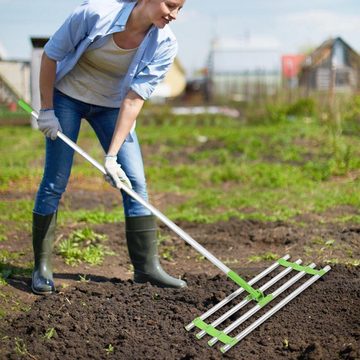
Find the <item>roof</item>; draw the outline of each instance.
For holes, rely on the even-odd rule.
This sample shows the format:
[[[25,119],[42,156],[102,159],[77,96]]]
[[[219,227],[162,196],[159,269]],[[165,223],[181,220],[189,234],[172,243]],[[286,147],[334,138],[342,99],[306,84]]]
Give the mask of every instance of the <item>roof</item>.
[[[347,43],[340,37],[330,38],[325,41],[317,48],[310,54],[306,57],[303,63],[303,67],[316,67],[320,65],[327,60],[328,60],[332,53],[335,43],[339,42],[343,44],[343,46],[347,49],[350,54],[351,60],[357,62],[360,66],[360,55]]]
[[[38,37],[40,38],[31,37],[31,40],[30,38],[33,47],[36,48],[43,48],[48,41],[50,39],[47,37]]]

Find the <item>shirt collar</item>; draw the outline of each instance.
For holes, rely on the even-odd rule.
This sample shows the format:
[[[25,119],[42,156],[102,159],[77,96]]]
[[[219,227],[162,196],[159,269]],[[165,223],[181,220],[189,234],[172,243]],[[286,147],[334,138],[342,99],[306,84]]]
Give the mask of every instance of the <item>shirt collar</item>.
[[[137,3],[137,1],[133,2],[130,2],[125,5],[122,11],[120,11],[118,19],[115,21],[114,25],[118,26],[125,27],[125,26],[132,11],[136,5]]]
[[[114,26],[118,26],[122,28],[125,28],[127,22],[130,15],[137,3],[137,1],[129,1],[120,12],[119,15],[118,19],[114,22]],[[147,34],[147,36],[151,36],[149,35],[156,29],[155,25],[152,25],[149,30]]]

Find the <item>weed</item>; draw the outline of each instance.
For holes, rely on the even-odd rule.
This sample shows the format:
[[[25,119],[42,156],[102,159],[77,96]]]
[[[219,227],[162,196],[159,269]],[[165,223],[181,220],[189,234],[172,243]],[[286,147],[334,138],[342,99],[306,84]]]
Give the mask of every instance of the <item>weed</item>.
[[[254,255],[249,257],[248,260],[250,262],[254,262],[267,261],[276,260],[280,257],[278,255],[271,252],[266,252],[266,253],[259,255]]]
[[[204,256],[199,253],[199,255],[198,253],[195,257],[195,260],[198,262],[204,261],[206,259],[205,256]]]
[[[164,234],[159,230],[158,229],[157,234],[158,245],[160,245],[170,240],[172,238],[169,235],[165,234]]]
[[[91,281],[91,279],[86,277],[88,275],[84,274],[83,276],[81,275],[79,275],[80,282],[86,282],[86,283]]]
[[[23,305],[22,307],[21,305],[20,311],[25,312],[25,313],[30,311],[31,310],[31,306],[27,305]]]
[[[16,260],[23,256],[25,254],[22,252],[11,252],[5,249],[1,249],[0,252],[0,263],[6,263],[10,261]]]
[[[313,244],[323,246],[329,248],[333,247],[335,243],[335,240],[333,239],[326,240],[322,238],[316,238],[312,240]]]
[[[43,336],[43,338],[47,340],[51,340],[53,337],[57,335],[57,333],[55,329],[56,328],[48,328]]]
[[[230,259],[228,258],[222,261],[225,265],[234,265],[239,263],[239,260],[237,259]]]
[[[115,255],[115,253],[111,251],[101,243],[107,240],[107,236],[95,233],[92,229],[88,228],[83,228],[85,229],[74,231],[68,238],[61,241],[58,246],[58,253],[64,258],[66,263],[73,266],[82,262],[88,263],[92,265],[101,265],[106,255]]]
[[[335,221],[341,222],[344,223],[348,222],[351,223],[355,223],[360,224],[360,215],[344,215],[346,216],[341,216],[335,219]]]
[[[114,348],[112,344],[109,344],[105,349],[105,350],[107,354],[107,355],[114,352]]]
[[[172,261],[174,260],[173,256],[175,249],[175,247],[173,246],[163,246],[160,253],[160,256],[164,259],[168,261]]]
[[[0,224],[0,242],[8,240],[7,239],[7,235],[5,233],[5,226],[2,224]]]
[[[20,338],[16,337],[15,338],[15,352],[19,355],[26,355],[28,354],[28,350],[27,350],[25,342]]]
[[[328,264],[333,265],[338,264],[355,267],[360,266],[360,260],[358,259],[346,259],[333,258],[325,260],[325,263]]]
[[[324,242],[326,243],[324,245],[328,247],[333,247],[335,242],[335,241],[334,239],[330,239]]]

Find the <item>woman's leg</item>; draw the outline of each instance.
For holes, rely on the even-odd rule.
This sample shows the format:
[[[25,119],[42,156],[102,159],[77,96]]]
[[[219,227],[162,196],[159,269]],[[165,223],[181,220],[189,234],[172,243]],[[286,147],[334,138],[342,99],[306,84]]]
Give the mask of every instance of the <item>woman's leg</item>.
[[[62,195],[66,188],[71,171],[74,151],[60,139],[52,140],[46,137],[46,153],[43,177],[38,190],[35,201],[34,212],[41,215],[46,215],[51,214],[57,211],[58,205]],[[76,143],[79,134],[81,119],[85,114],[86,108],[86,104],[77,101],[55,90],[54,101],[54,105],[55,113],[59,120],[64,134]]]
[[[125,172],[131,183],[134,191],[147,201],[148,197],[142,156],[138,140],[135,131],[130,140],[126,140],[118,153],[117,160]],[[108,150],[113,135],[118,114],[118,109],[105,108],[101,107],[93,107],[94,110],[87,116],[87,119],[94,130],[105,152]],[[122,192],[125,216],[136,216],[151,215],[150,211],[144,207],[131,197],[124,192]]]
[[[71,169],[73,157],[73,150],[60,139],[52,140],[46,138],[46,157],[43,178],[36,196],[35,204],[33,214],[33,247],[35,264],[32,276],[32,289],[34,293],[41,294],[47,294],[55,291],[52,272],[52,264],[51,260],[56,224],[57,208],[62,194],[65,190],[67,184]],[[78,136],[84,106],[64,95],[56,91],[54,97],[54,101],[55,113],[58,118],[64,133],[74,141],[76,141]]]
[[[126,234],[127,244],[131,261],[134,267],[134,282],[141,283],[149,282],[160,287],[166,287],[181,288],[186,286],[186,283],[167,274],[162,268],[159,261],[158,250],[157,231],[155,218],[150,211],[137,202],[124,192],[122,192],[125,215]],[[136,133],[134,132],[129,140],[125,141],[120,150],[118,156],[118,160],[126,174],[131,182],[134,191],[140,195],[143,199],[148,200],[142,157]],[[94,129],[105,151],[109,148],[118,115],[118,110],[112,109],[92,114],[92,116],[88,118],[91,125]]]

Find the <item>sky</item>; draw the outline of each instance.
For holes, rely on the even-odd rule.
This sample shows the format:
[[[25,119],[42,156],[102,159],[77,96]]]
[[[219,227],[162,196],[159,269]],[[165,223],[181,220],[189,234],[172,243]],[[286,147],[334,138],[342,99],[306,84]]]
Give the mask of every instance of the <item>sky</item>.
[[[237,0],[187,0],[176,21],[171,26],[179,42],[179,59],[190,77],[198,69],[206,66],[207,59],[212,39],[217,38],[224,44],[234,44],[245,39],[252,39],[277,46],[281,54],[294,54],[317,46],[330,37],[341,36],[351,47],[360,53],[360,0],[253,0],[249,1]],[[29,59],[31,55],[30,36],[36,36],[43,37],[50,36],[61,24],[72,10],[79,4],[82,0],[63,0],[59,1],[43,0],[0,0],[0,53],[4,54],[6,59]]]

